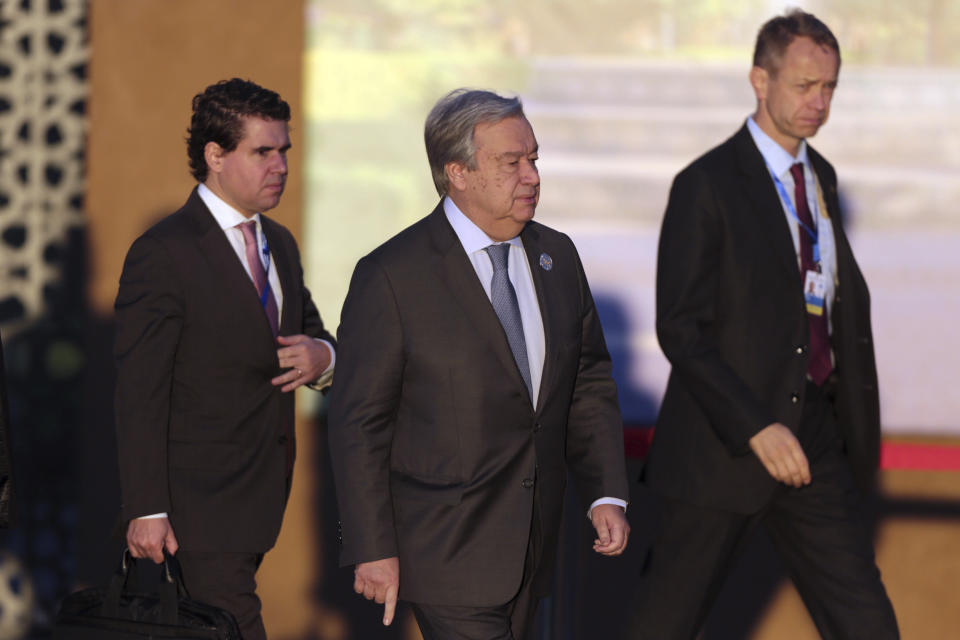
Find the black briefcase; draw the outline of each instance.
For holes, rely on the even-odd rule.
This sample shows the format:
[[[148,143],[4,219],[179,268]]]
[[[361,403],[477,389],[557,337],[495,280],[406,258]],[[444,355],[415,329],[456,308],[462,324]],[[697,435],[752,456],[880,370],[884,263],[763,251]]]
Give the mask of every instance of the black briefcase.
[[[106,587],[84,589],[67,596],[62,603],[54,625],[53,640],[142,640],[146,639],[209,640],[242,640],[234,616],[225,610],[190,599],[183,582],[178,563],[173,556],[166,556],[161,569],[161,576],[156,593],[137,592],[136,560],[125,549],[120,566]]]

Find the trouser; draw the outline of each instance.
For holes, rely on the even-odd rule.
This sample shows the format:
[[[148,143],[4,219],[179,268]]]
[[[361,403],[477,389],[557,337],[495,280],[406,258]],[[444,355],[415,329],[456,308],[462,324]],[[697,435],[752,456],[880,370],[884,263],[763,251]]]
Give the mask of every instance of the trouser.
[[[627,637],[633,639],[678,640],[695,638],[751,530],[758,525],[763,526],[780,554],[822,638],[829,640],[883,640],[900,638],[895,616],[875,562],[872,540],[861,513],[862,495],[856,486],[838,434],[832,399],[827,393],[808,382],[807,399],[798,436],[811,465],[812,484],[798,489],[780,485],[769,503],[756,514],[740,514],[707,508],[671,499],[664,499],[660,532],[653,545],[646,570],[640,580]]]
[[[182,570],[185,585],[192,599],[228,610],[236,618],[243,640],[266,640],[266,634],[260,613],[261,604],[256,592],[255,575],[264,554],[248,553],[201,552],[181,550],[176,555]]]
[[[487,607],[445,606],[411,602],[411,606],[423,636],[425,640],[528,640],[532,638],[534,618],[540,598],[533,591],[533,579],[542,546],[538,497],[535,491],[532,517],[523,573],[519,591],[510,601],[499,606]]]

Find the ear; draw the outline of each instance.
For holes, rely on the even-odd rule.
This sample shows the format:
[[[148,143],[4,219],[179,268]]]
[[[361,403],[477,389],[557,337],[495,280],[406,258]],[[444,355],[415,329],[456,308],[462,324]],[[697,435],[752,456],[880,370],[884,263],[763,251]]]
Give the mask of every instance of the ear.
[[[749,74],[749,79],[754,91],[757,101],[766,100],[767,91],[769,80],[769,74],[767,70],[757,66],[753,66]]]
[[[217,143],[211,141],[206,144],[204,150],[204,157],[209,170],[215,173],[219,173],[222,167],[223,158],[225,154],[221,146]]]
[[[451,187],[459,191],[462,191],[466,189],[466,173],[468,170],[465,165],[458,162],[450,162],[445,165],[444,169],[449,183]]]

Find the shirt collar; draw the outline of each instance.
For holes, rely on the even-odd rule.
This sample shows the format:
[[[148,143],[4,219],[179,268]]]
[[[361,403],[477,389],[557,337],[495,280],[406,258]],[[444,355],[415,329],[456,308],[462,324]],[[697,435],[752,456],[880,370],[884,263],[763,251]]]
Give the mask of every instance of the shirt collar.
[[[458,208],[451,198],[445,197],[443,203],[444,211],[448,220],[453,228],[465,251],[469,255],[482,250],[493,244],[497,244],[497,241],[493,240]],[[505,242],[523,248],[519,235]]]
[[[796,158],[792,156],[759,127],[751,115],[747,120],[747,127],[757,147],[767,164],[778,177],[784,176],[793,164],[799,162],[809,169],[807,145],[805,140],[801,140]]]
[[[256,213],[250,219],[244,216],[224,201],[203,183],[202,183],[198,185],[198,194],[217,222],[220,228],[224,230],[235,227],[239,224],[253,220],[257,223],[258,231],[260,227],[260,214]]]

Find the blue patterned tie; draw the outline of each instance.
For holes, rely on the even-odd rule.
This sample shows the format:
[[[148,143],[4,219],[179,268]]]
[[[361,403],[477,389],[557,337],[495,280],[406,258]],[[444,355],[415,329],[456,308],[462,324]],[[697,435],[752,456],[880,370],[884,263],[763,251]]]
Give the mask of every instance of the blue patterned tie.
[[[525,339],[517,297],[508,275],[509,243],[489,245],[485,250],[490,258],[493,266],[493,276],[491,282],[491,302],[504,330],[516,363],[532,400],[532,387]]]

